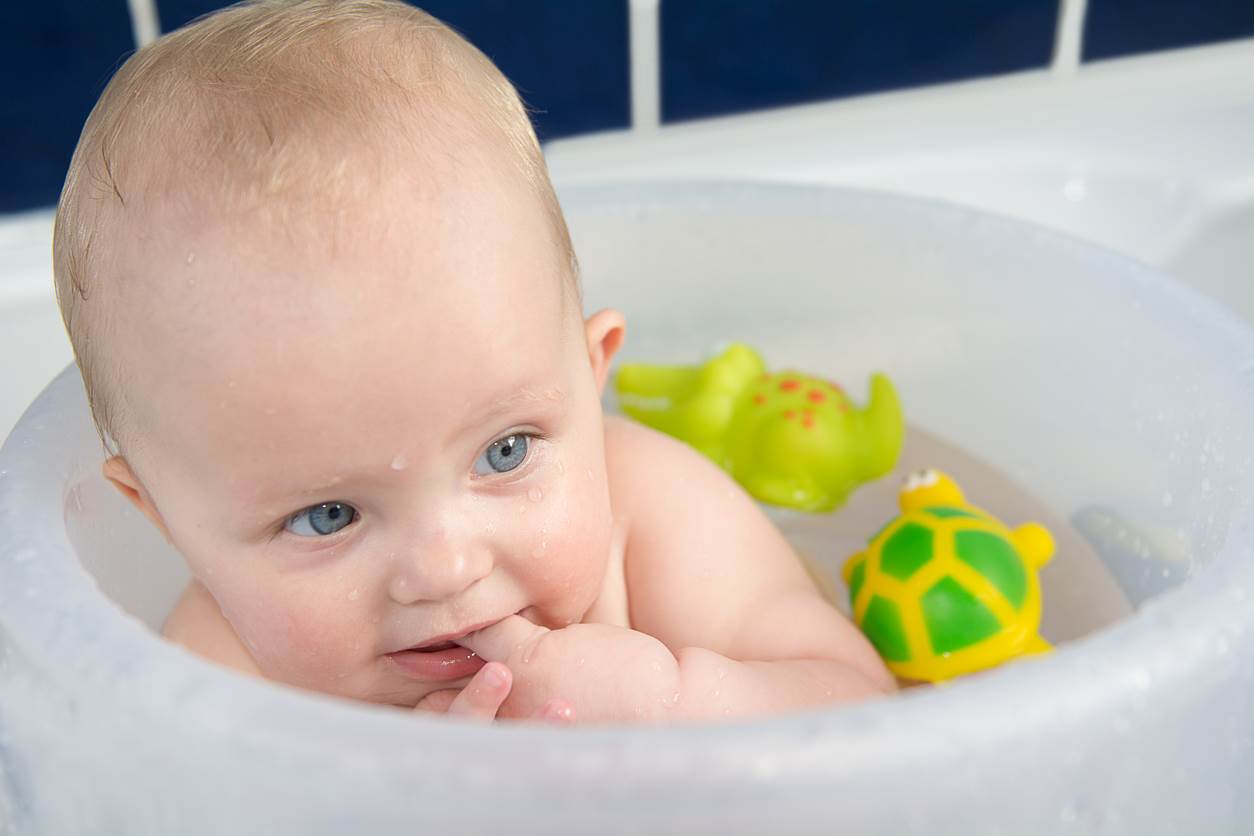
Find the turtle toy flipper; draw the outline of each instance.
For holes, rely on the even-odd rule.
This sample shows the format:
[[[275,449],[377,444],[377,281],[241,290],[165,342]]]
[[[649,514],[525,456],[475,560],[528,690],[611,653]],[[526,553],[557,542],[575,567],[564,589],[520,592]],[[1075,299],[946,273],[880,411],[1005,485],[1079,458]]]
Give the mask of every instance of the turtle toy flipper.
[[[1042,525],[1027,522],[1012,531],[990,514],[968,503],[951,477],[931,469],[912,475],[898,497],[902,513],[873,536],[864,550],[848,558],[842,571],[849,588],[854,619],[892,671],[904,679],[938,682],[997,665],[1014,657],[1050,651],[1050,645],[1039,635],[1042,607],[1038,569],[1053,556],[1054,539]]]
[[[744,344],[734,344],[702,366],[623,365],[614,380],[622,411],[643,423],[687,442],[729,472],[753,497],[768,503],[810,511],[829,511],[839,506],[854,488],[891,470],[900,454],[904,429],[900,404],[891,382],[882,373],[872,376],[870,403],[858,409],[837,383],[793,370],[770,374],[758,353]]]

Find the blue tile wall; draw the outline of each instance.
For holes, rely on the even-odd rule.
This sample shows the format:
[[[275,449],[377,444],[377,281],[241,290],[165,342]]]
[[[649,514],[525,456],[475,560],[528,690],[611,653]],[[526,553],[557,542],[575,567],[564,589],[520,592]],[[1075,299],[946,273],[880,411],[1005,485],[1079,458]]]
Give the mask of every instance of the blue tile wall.
[[[661,8],[662,119],[673,121],[870,92],[972,78],[1046,66],[1051,59],[1058,11],[1056,0],[732,0],[663,0]]]
[[[628,127],[630,122],[627,0],[427,0],[415,4],[451,25],[489,56],[515,84],[530,108],[540,140],[593,131]],[[228,3],[211,0],[157,0],[163,30],[168,31]]]
[[[1089,0],[1085,24],[1083,55],[1085,60],[1109,58],[1156,50],[1199,45],[1232,39],[1254,36],[1254,0]]]
[[[42,0],[5,4],[4,25],[0,32],[0,78],[4,79],[2,98],[3,128],[0,132],[0,213],[56,204],[66,169],[86,116],[115,69],[134,46],[126,0],[101,0],[92,3],[79,0]]]
[[[774,106],[997,74],[1046,66],[1052,53],[1059,0],[661,0],[662,117],[669,122]],[[28,0],[7,4],[0,39],[0,69],[8,83],[0,97],[5,130],[0,131],[0,213],[54,205],[83,121],[109,77],[133,47],[127,0]],[[504,69],[532,108],[541,139],[629,126],[628,0],[414,0],[464,33]],[[1090,60],[1254,36],[1254,0],[1088,0],[1083,55]],[[170,30],[225,4],[220,0],[157,0],[163,29]]]

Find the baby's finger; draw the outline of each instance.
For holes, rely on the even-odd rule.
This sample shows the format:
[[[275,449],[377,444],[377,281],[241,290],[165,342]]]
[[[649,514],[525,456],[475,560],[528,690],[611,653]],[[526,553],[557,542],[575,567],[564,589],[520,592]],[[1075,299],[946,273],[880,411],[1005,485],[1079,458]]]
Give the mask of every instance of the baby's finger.
[[[458,643],[474,652],[480,657],[487,660],[506,661],[512,653],[524,644],[550,631],[518,615],[511,615],[488,627],[458,639]]]
[[[460,691],[456,689],[442,689],[428,694],[418,701],[414,708],[415,711],[438,713],[445,713]]]
[[[512,688],[512,674],[508,667],[498,662],[489,662],[480,669],[448,706],[447,713],[468,719],[487,721],[492,721]]]

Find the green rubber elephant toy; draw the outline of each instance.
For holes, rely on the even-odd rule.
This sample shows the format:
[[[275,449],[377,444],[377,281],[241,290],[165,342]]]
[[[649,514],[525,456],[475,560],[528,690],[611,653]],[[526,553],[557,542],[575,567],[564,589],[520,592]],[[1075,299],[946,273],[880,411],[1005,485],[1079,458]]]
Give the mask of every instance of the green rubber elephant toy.
[[[767,503],[813,512],[831,511],[840,506],[855,487],[892,471],[901,450],[905,428],[899,401],[889,378],[878,373],[871,376],[869,405],[859,410],[837,383],[796,371],[768,372],[759,354],[744,344],[733,344],[716,357],[701,366],[622,365],[614,381],[622,412],[647,425],[687,442],[730,473],[754,497]]]

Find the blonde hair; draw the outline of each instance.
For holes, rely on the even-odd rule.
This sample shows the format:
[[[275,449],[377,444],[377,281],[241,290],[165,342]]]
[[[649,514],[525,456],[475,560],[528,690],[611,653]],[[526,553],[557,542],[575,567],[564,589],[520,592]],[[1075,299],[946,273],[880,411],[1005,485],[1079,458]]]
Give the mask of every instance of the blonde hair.
[[[514,87],[486,56],[447,26],[421,10],[395,0],[252,0],[215,12],[142,48],[118,70],[88,117],[70,165],[57,210],[53,250],[56,293],[98,428],[108,450],[121,420],[121,368],[102,359],[99,345],[116,325],[117,312],[92,298],[126,277],[112,243],[125,219],[155,205],[162,213],[257,210],[270,214],[294,211],[297,196],[318,195],[320,204],[361,194],[360,172],[363,148],[386,155],[422,153],[424,138],[469,130],[502,144],[515,170],[538,195],[550,221],[577,299],[577,270],[569,237],[530,119]]]

